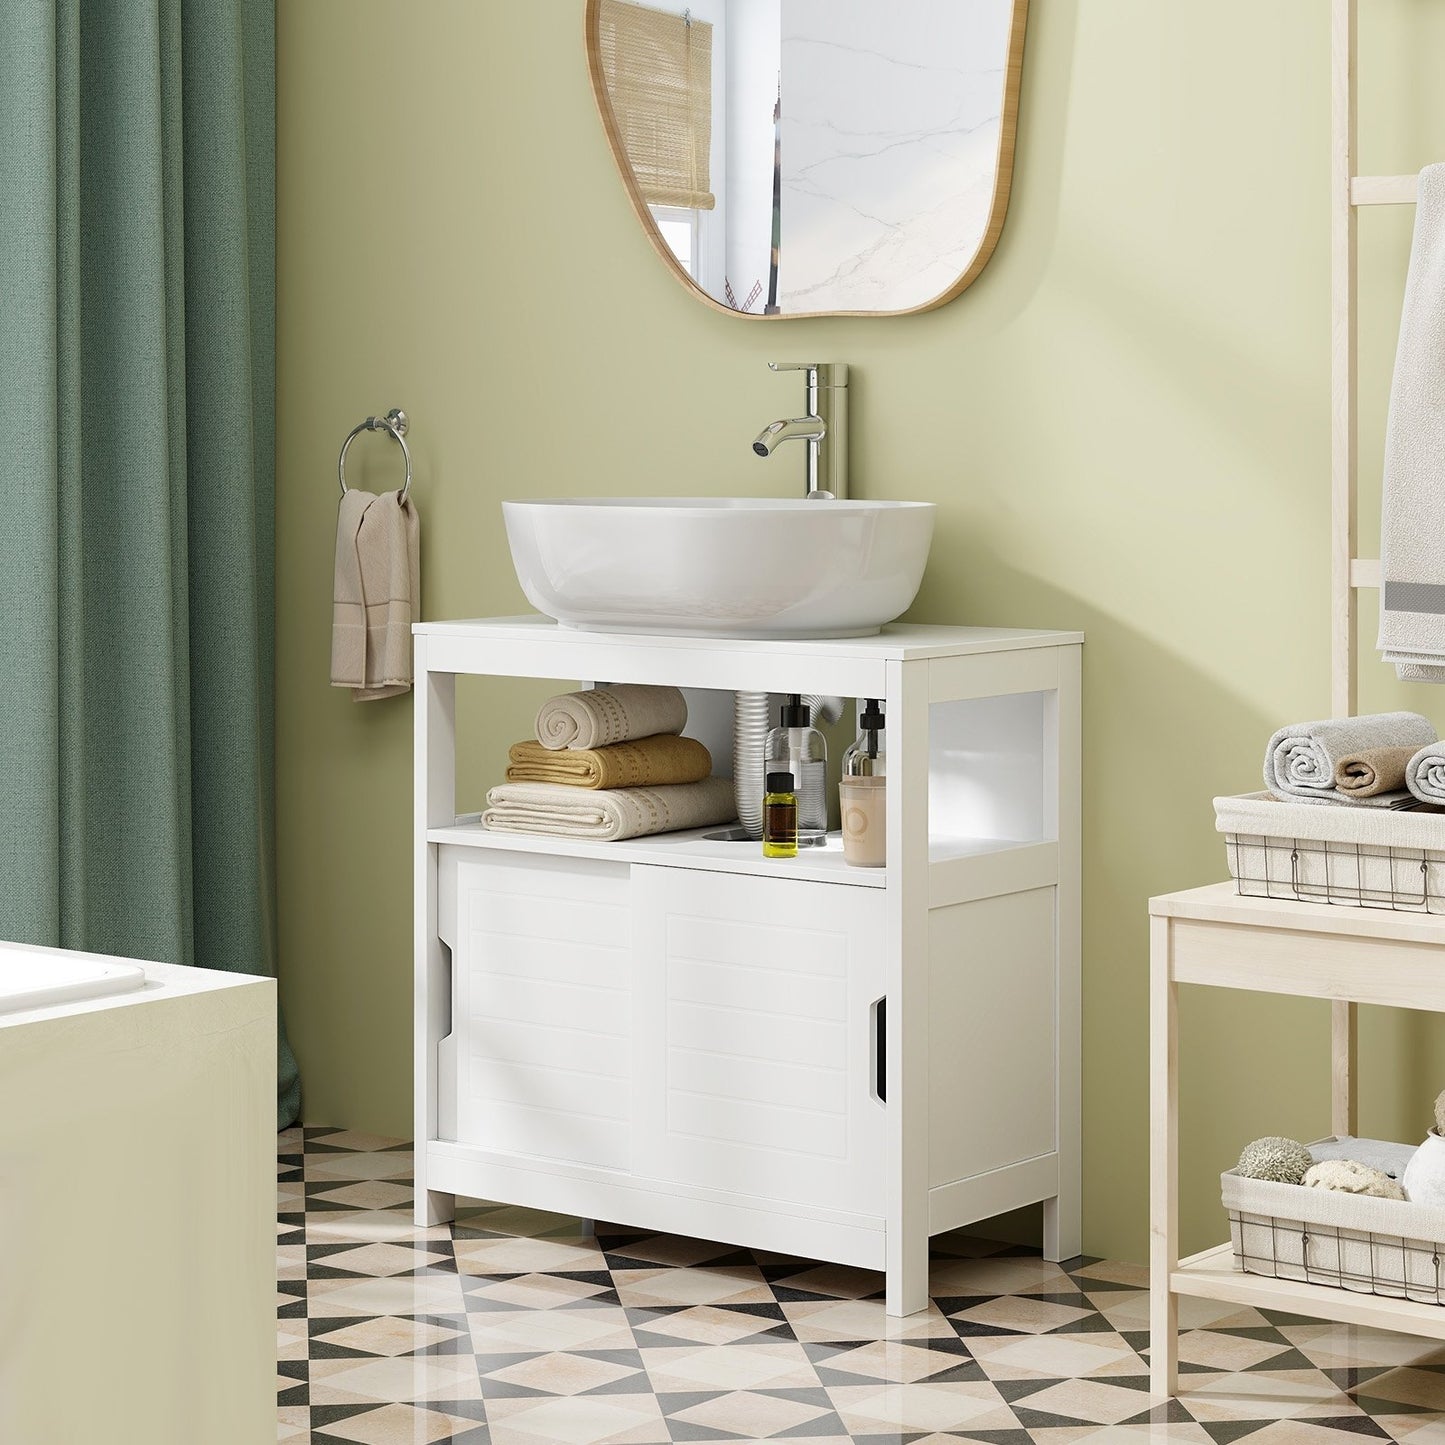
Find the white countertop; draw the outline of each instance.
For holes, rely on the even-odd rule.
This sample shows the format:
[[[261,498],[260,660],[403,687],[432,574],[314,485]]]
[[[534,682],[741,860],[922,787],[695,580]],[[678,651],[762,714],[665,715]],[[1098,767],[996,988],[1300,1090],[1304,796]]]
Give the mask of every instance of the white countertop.
[[[508,617],[422,622],[413,626],[416,635],[455,638],[485,637],[521,641],[542,647],[633,644],[696,651],[745,651],[758,654],[824,654],[885,660],[897,660],[1054,647],[1083,643],[1082,631],[941,626],[909,623],[888,624],[877,635],[829,639],[748,640],[723,636],[697,636],[668,633],[595,632],[566,627],[538,614]]]

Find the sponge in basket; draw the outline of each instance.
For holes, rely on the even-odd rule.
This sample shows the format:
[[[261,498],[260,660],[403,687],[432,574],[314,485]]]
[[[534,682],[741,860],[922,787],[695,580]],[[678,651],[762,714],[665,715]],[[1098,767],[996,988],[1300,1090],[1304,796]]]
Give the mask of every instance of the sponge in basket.
[[[1249,1143],[1242,1152],[1236,1172],[1243,1177],[1288,1184],[1300,1184],[1314,1161],[1309,1149],[1298,1141],[1280,1136],[1267,1136]]]
[[[1386,1199],[1405,1200],[1405,1192],[1397,1181],[1381,1171],[1356,1161],[1345,1159],[1327,1159],[1310,1168],[1301,1181],[1303,1186]]]

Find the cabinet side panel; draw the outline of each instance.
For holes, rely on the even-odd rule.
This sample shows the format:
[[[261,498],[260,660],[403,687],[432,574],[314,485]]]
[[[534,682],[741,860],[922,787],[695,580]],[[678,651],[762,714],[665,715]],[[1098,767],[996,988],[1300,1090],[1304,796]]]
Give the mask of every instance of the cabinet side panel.
[[[456,899],[455,1004],[457,1139],[496,1151],[625,1169],[631,1164],[632,941],[628,865],[542,857],[486,857],[458,862]]]
[[[931,910],[929,917],[930,1188],[1053,1152],[1056,1148],[1057,992],[1055,888],[1048,887]]]

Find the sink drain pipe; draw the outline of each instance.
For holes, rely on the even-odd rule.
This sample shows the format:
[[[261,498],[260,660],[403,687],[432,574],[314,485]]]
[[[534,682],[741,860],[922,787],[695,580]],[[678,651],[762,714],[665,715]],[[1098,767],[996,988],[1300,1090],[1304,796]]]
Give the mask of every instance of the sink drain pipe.
[[[762,835],[762,805],[764,792],[767,736],[772,726],[772,695],[764,692],[734,692],[734,711],[733,769],[736,806],[740,823],[751,839],[760,839]],[[833,723],[841,719],[845,699],[836,696],[804,695],[802,700],[810,709],[814,723]]]

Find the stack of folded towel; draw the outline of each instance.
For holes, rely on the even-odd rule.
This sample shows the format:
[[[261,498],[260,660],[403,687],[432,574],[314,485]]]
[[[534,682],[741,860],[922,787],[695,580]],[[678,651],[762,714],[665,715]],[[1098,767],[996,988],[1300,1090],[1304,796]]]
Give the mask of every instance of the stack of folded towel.
[[[537,716],[534,737],[511,746],[505,784],[490,789],[481,823],[492,831],[611,841],[731,822],[736,816],[732,782],[711,776],[712,758],[703,743],[680,735],[687,720],[686,700],[677,688],[626,684],[557,696],[544,703]]]
[[[1445,748],[1428,719],[1410,712],[1394,712],[1349,718],[1329,719],[1283,727],[1272,736],[1265,753],[1264,780],[1269,790],[1282,801],[1408,809],[1424,804],[1445,805]]]

